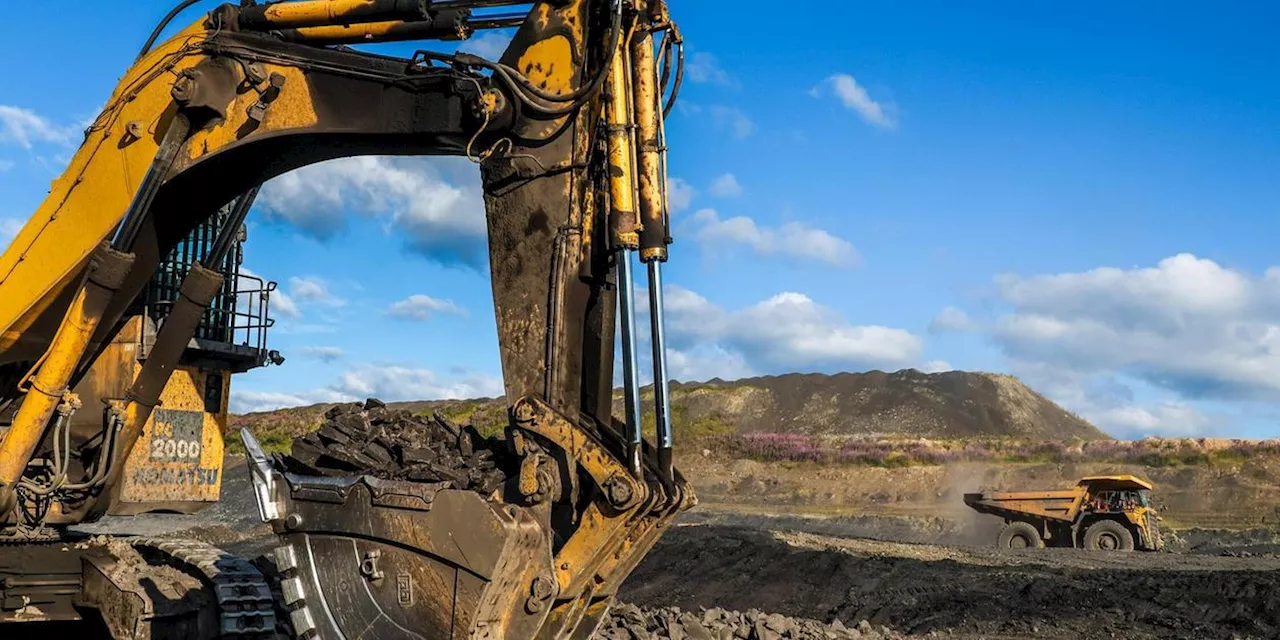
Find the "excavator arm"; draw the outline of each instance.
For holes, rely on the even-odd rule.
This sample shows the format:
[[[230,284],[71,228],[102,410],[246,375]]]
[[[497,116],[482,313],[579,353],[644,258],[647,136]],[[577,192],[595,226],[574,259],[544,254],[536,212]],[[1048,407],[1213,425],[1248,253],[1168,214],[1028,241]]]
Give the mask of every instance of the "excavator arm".
[[[0,399],[16,409],[0,444],[0,535],[10,536],[96,520],[116,502],[123,468],[221,277],[209,267],[221,260],[261,183],[313,162],[358,155],[463,155],[480,164],[485,190],[494,300],[514,450],[538,466],[515,503],[447,490],[415,495],[420,512],[384,497],[409,490],[354,479],[327,499],[346,506],[347,515],[324,526],[285,516],[296,502],[313,502],[318,488],[265,467],[258,469],[271,490],[259,498],[293,554],[298,590],[324,589],[320,539],[375,540],[402,561],[408,582],[384,597],[366,589],[375,620],[396,607],[436,618],[428,637],[588,637],[619,585],[676,514],[694,503],[693,493],[672,466],[661,308],[661,266],[668,256],[664,116],[676,95],[663,102],[680,38],[662,0],[305,0],[267,4],[223,5],[161,44],[153,37],[120,82],[63,175],[0,259],[0,373],[8,385]],[[71,390],[113,336],[163,258],[186,234],[232,202],[214,249],[191,272],[145,363],[105,412],[96,459],[76,478],[57,458],[65,424],[82,404]],[[649,270],[659,439],[656,448],[641,439],[631,254],[637,253]],[[342,45],[414,40],[458,40],[489,27],[519,27],[501,60],[423,50],[408,59],[366,53]],[[366,612],[342,615],[307,607],[296,592],[295,622],[324,636],[359,636]],[[627,419],[613,419],[614,352],[620,308]],[[412,597],[415,578],[434,585],[447,573],[455,586]],[[444,540],[489,540],[465,555],[441,549]],[[351,525],[350,514],[362,509],[366,517]],[[445,568],[425,570],[423,557]],[[655,53],[654,34],[666,34]]]

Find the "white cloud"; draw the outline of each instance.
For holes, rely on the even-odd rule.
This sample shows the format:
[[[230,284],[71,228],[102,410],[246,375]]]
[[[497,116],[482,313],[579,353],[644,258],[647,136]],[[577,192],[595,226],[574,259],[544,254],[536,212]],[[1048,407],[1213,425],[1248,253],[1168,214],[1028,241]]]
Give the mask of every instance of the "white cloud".
[[[6,172],[12,169],[15,165],[13,161],[6,160],[0,159],[0,173]]]
[[[458,51],[474,54],[492,61],[498,61],[508,48],[514,35],[506,31],[487,31],[466,41],[459,47]]]
[[[789,369],[810,366],[906,366],[918,360],[922,350],[921,340],[907,331],[877,326],[853,326],[833,312],[799,293],[783,293],[740,312],[731,327],[730,340],[770,364]]]
[[[368,156],[334,160],[306,167],[269,181],[259,201],[269,217],[291,224],[306,234],[321,240],[329,240],[344,229],[344,214],[349,211],[387,221],[387,235],[400,236],[408,250],[445,264],[462,264],[482,270],[487,261],[485,212],[478,170],[462,158],[403,158]]]
[[[719,345],[697,346],[685,351],[668,350],[668,366],[669,378],[674,381],[693,382],[703,382],[715,378],[730,381],[760,375],[747,364],[742,354],[733,352]],[[644,384],[650,383],[653,376],[649,375]]]
[[[964,310],[951,306],[947,306],[932,319],[929,328],[930,333],[965,332],[974,330],[977,325]]]
[[[74,139],[76,128],[55,125],[47,119],[28,109],[6,105],[0,105],[0,143],[11,143],[28,150],[32,149],[35,143],[50,143],[62,145],[70,145]]]
[[[735,82],[728,72],[721,66],[716,56],[706,52],[697,52],[690,55],[685,67],[686,76],[692,83],[707,84],[713,84],[727,86],[735,86]]]
[[[501,378],[477,372],[465,371],[454,372],[452,376],[442,376],[432,370],[399,365],[367,363],[353,367],[342,373],[333,383],[320,388],[301,391],[277,392],[241,389],[234,385],[231,398],[231,411],[238,414],[325,403],[357,402],[369,398],[376,398],[389,402],[454,399],[474,399],[501,396],[504,392]]]
[[[270,294],[270,310],[276,316],[291,319],[298,319],[302,317],[301,311],[295,302],[285,293],[278,289]]]
[[[241,414],[271,411],[283,408],[307,406],[323,403],[357,402],[358,398],[327,389],[295,393],[261,392],[249,390],[240,390],[233,384],[229,405],[230,413]]]
[[[718,105],[710,107],[710,115],[715,126],[720,129],[726,129],[730,131],[735,139],[743,139],[752,135],[755,131],[755,124],[743,111],[735,107]]]
[[[674,378],[689,380],[716,377],[731,379],[762,373],[780,373],[796,371],[838,371],[874,368],[898,369],[918,365],[923,349],[922,341],[908,331],[878,326],[860,326],[851,324],[838,313],[799,293],[785,292],[744,309],[728,310],[687,289],[669,285],[666,289],[666,327],[669,338],[670,369]]]
[[[1081,272],[1032,276],[1007,275],[996,278],[996,294],[1005,306],[989,331],[992,338],[1033,386],[1105,429],[1124,435],[1204,433],[1221,427],[1221,423],[1204,416],[1199,401],[1280,403],[1280,267],[1273,267],[1260,274],[1229,268],[1191,254],[1178,254],[1149,267],[1125,269],[1105,267]]]
[[[872,99],[864,87],[862,87],[852,75],[841,73],[829,77],[821,87],[817,87],[810,93],[816,97],[825,94],[824,89],[829,89],[844,107],[855,112],[866,122],[880,128],[893,129],[897,126],[893,105],[882,104]]]
[[[399,366],[366,365],[344,373],[334,387],[336,391],[355,397],[372,397],[387,401],[400,401],[454,399],[470,399],[501,396],[504,391],[501,379],[481,373],[468,373],[457,379],[444,379],[432,370]]]
[[[279,288],[270,292],[260,291],[256,296],[252,293],[244,293],[240,295],[237,303],[243,309],[257,310],[259,302],[257,296],[268,295],[269,315],[273,318],[284,318],[295,320],[302,318],[301,310],[291,297]],[[240,269],[241,278],[237,285],[237,291],[248,292],[253,291],[266,286],[270,279],[264,277],[250,269],[244,267]]]
[[[941,373],[955,370],[950,362],[939,360],[926,362],[920,369],[922,371],[926,373]]]
[[[672,213],[678,213],[688,210],[697,194],[697,191],[687,182],[680,178],[672,178],[668,184],[668,203]]]
[[[730,173],[726,173],[715,179],[709,188],[709,193],[713,196],[723,198],[735,198],[743,195],[743,189],[734,174]]]
[[[1109,371],[1080,371],[1052,362],[1036,362],[1013,360],[1012,371],[1036,390],[1113,436],[1128,439],[1137,439],[1150,436],[1191,437],[1210,435],[1221,430],[1226,425],[1212,420],[1191,403],[1173,398],[1138,399],[1134,386],[1150,387],[1142,381],[1124,380],[1123,376]]]
[[[996,323],[995,338],[1011,357],[1034,362],[1055,362],[1079,371],[1121,371],[1187,397],[1227,398],[1261,398],[1280,401],[1280,267],[1255,277],[1185,253],[1162,260],[1156,267],[1127,270],[1101,268],[1086,272],[1032,277],[1004,276],[997,279],[998,295],[1012,308]]]
[[[418,294],[392,304],[387,313],[394,317],[425,321],[439,314],[444,314],[464,316],[466,312],[452,301],[434,298],[428,295]]]
[[[1164,402],[1147,407],[1134,404],[1094,410],[1085,412],[1089,420],[1096,425],[1105,425],[1107,431],[1113,435],[1124,438],[1137,439],[1150,436],[1179,437],[1203,437],[1212,427],[1210,419],[1193,406],[1183,402]]]
[[[308,346],[301,349],[303,357],[319,360],[325,363],[332,363],[342,358],[345,352],[340,347],[328,346]]]
[[[693,223],[696,227],[694,238],[707,249],[712,251],[736,245],[744,245],[760,256],[780,256],[799,261],[811,261],[839,268],[847,268],[857,265],[860,256],[852,244],[823,230],[810,227],[802,223],[790,222],[777,228],[761,227],[750,218],[741,216],[721,220],[715,210],[703,209],[694,214]]]
[[[319,278],[309,277],[291,277],[289,281],[291,294],[293,298],[301,301],[318,303],[330,306],[344,306],[346,301],[332,293],[328,284]]]

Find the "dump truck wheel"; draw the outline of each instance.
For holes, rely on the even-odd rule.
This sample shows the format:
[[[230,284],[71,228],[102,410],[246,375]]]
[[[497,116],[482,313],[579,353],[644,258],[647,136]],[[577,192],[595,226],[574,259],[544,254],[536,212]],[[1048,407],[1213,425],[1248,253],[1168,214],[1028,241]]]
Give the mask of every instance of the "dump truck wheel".
[[[1092,525],[1087,529],[1083,540],[1085,549],[1107,551],[1134,551],[1134,540],[1130,531],[1122,524],[1113,520],[1101,520]]]
[[[998,537],[998,548],[1042,548],[1046,545],[1035,526],[1025,522],[1013,522],[1008,524],[1003,528]]]

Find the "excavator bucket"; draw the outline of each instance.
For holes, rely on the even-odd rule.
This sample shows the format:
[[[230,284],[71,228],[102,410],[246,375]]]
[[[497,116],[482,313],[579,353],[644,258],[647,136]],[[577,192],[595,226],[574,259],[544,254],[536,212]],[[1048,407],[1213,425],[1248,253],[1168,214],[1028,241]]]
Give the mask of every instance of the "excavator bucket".
[[[536,414],[526,428],[509,427],[506,440],[493,438],[445,461],[446,442],[468,442],[468,430],[453,431],[389,409],[354,406],[332,409],[322,430],[295,442],[292,457],[267,457],[250,432],[242,431],[260,514],[279,537],[274,559],[280,573],[282,602],[298,638],[349,639],[588,638],[602,621],[621,582],[656,541],[672,517],[692,503],[693,493],[683,486],[651,492],[638,482],[608,481],[606,491],[593,489],[589,473],[563,475],[550,437],[536,444]],[[423,459],[419,468],[451,479],[446,481],[388,479],[386,471],[324,475],[324,455],[353,461],[380,446],[384,442],[401,458]],[[602,464],[604,450],[580,433],[575,448],[581,459],[569,465],[580,468]],[[444,439],[390,442],[415,429],[444,433]],[[338,443],[317,458],[307,453],[313,443]],[[500,444],[515,453],[494,464],[492,455]],[[461,456],[480,463],[467,469]]]
[[[398,638],[426,640],[464,638],[531,638],[547,616],[554,583],[550,542],[545,531],[525,509],[488,501],[476,492],[443,488],[438,484],[382,480],[368,475],[347,478],[307,477],[284,472],[263,454],[249,432],[243,432],[261,512],[280,537],[274,558],[282,577],[281,592],[295,632],[301,638]]]

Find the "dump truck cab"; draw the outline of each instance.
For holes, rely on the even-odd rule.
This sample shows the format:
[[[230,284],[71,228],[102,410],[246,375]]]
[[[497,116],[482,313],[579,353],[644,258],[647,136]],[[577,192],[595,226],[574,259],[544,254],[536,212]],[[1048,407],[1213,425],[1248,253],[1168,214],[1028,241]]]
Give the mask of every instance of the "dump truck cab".
[[[1072,489],[1022,492],[989,492],[964,494],[965,503],[976,511],[1001,517],[1006,523],[997,540],[998,547],[1021,548],[1051,546],[1080,548],[1094,550],[1163,550],[1163,541],[1158,526],[1159,518],[1152,504],[1150,483],[1131,475],[1108,475],[1083,477]]]
[[[1160,551],[1164,546],[1158,525],[1159,517],[1152,503],[1151,496],[1153,488],[1151,484],[1132,475],[1116,475],[1112,476],[1093,476],[1082,478],[1077,485],[1083,490],[1083,499],[1075,527],[1077,536],[1087,536],[1090,527],[1102,520],[1111,520],[1125,526],[1133,538],[1133,546],[1139,549]],[[1099,530],[1094,541],[1100,550],[1121,549],[1126,543],[1115,532]]]

